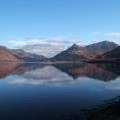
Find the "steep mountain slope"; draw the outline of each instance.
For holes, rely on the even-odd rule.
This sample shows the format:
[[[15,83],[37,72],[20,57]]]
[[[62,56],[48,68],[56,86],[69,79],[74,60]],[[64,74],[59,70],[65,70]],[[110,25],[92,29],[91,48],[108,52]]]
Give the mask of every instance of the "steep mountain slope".
[[[64,51],[60,53],[52,58],[53,61],[77,61],[81,60],[90,59],[94,58],[96,55],[96,53],[92,51],[87,49],[87,48],[82,47],[75,44],[74,43],[71,47]]]
[[[88,50],[96,51],[96,54],[100,55],[112,50],[118,47],[118,45],[116,43],[108,41],[104,41],[96,43],[86,46],[85,48],[90,49]]]

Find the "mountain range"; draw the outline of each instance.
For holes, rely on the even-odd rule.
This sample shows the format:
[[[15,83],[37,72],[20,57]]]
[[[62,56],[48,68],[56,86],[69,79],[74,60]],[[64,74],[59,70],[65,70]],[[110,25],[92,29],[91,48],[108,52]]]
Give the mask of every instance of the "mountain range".
[[[75,44],[71,46],[71,47],[55,56],[52,58],[52,61],[79,61],[90,60],[98,57],[106,53],[111,51],[112,50],[113,50],[119,46],[116,44],[117,43],[107,41],[103,41],[101,42],[96,43],[83,47],[79,46]]]
[[[49,62],[68,61],[66,62],[71,61],[73,62],[78,61],[88,61],[96,59],[100,59],[115,58],[120,58],[120,47],[116,43],[107,41],[104,41],[100,42],[88,45],[83,47],[76,44],[73,44],[72,46],[58,54],[51,58],[47,58],[42,55],[38,55],[30,53],[27,52],[21,49],[10,49],[3,46],[0,46],[0,62],[32,62],[41,62],[45,61]]]

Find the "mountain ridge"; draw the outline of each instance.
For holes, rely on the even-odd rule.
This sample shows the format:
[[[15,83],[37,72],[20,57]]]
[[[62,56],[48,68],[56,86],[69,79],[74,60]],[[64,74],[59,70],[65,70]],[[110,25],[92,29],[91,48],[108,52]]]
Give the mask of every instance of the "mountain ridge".
[[[93,51],[97,51],[97,54],[100,55],[101,55],[116,48],[120,45],[117,45],[116,43],[106,40],[107,41],[103,41],[95,43],[85,46],[85,48],[86,48]]]
[[[80,46],[76,44],[74,44],[70,47],[64,51],[63,51],[52,58],[52,61],[81,61],[79,60],[83,61],[86,60],[93,59],[105,53],[114,49],[118,47],[118,45],[116,43],[108,41],[103,41],[101,42],[100,42],[88,45],[84,47]]]
[[[58,54],[51,58],[47,58],[42,55],[38,55],[30,53],[27,52],[22,49],[10,49],[3,46],[0,46],[0,62],[19,62],[17,61],[26,62],[48,62],[65,61],[70,61],[74,62],[78,61],[78,62],[82,61],[91,60],[97,58],[98,58],[103,55],[105,56],[105,54],[117,48],[119,46],[116,43],[108,41],[103,41],[101,42],[100,42],[88,45],[84,47],[82,46],[76,45],[78,44],[73,44],[72,46]],[[120,51],[120,50],[116,50],[119,51]]]

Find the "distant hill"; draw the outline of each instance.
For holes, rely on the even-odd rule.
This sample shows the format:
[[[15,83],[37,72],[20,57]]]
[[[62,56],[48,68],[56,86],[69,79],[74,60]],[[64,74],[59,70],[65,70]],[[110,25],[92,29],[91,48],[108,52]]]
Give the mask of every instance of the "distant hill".
[[[94,58],[96,55],[96,53],[83,47],[79,46],[75,44],[74,43],[71,47],[64,51],[60,53],[52,58],[53,61],[76,61],[88,59]]]
[[[24,62],[40,62],[46,60],[47,58],[41,55],[38,55],[26,52],[24,50],[20,49],[15,49],[13,50],[12,51],[12,52],[16,58]]]
[[[26,62],[40,62],[47,59],[46,57],[45,59],[45,57],[41,55],[37,55],[25,52],[24,50],[20,49],[10,49],[3,46],[0,46],[0,62],[21,62],[19,61]]]
[[[96,54],[100,55],[112,50],[118,47],[119,45],[116,44],[116,43],[108,41],[103,41],[101,42],[95,43],[87,46],[84,48],[87,48],[88,49],[96,52]]]

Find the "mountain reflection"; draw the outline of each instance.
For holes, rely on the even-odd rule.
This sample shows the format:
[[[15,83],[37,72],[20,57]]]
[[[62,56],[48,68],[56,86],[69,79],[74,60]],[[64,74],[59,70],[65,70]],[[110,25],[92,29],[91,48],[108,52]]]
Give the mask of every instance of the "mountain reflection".
[[[3,78],[9,75],[21,75],[28,71],[34,70],[40,67],[44,67],[44,65],[40,64],[34,64],[36,63],[32,64],[30,64],[26,63],[28,64],[16,63],[0,63],[0,78]]]
[[[112,67],[110,72],[109,70],[110,68],[107,69],[106,65],[92,64],[55,64],[54,67],[55,67],[66,73],[71,76],[75,79],[79,78],[80,77],[88,77],[94,79],[105,81],[107,82],[108,81],[116,79],[119,75],[117,73],[113,73],[115,72],[111,70],[113,70]]]
[[[120,67],[113,64],[87,64],[83,63],[79,64],[51,64],[51,65],[35,63],[31,64],[32,63],[10,63],[2,64],[1,62],[0,67],[1,89],[0,95],[2,96],[0,100],[1,110],[0,108],[1,115],[0,117],[6,117],[10,116],[13,117],[22,118],[27,115],[29,120],[34,116],[41,119],[44,118],[51,120],[97,120],[95,119],[102,120],[120,120],[120,97],[115,97],[119,95],[120,86],[120,82],[119,75],[120,75],[119,70]]]
[[[105,81],[108,82],[106,81],[115,80],[118,76],[119,78],[120,73],[119,71],[120,67],[115,65],[114,66],[109,65],[105,65],[89,64],[82,63],[80,64],[55,64],[49,65],[34,63],[30,64],[32,63],[27,64],[29,63],[22,64],[20,63],[12,63],[2,64],[1,62],[0,67],[0,78],[7,77],[5,76],[11,75],[15,75],[22,76],[23,79],[28,79],[34,81],[38,80],[37,81],[37,82],[41,80],[44,81],[46,81],[45,80],[50,82],[54,81],[62,81],[67,80],[65,81],[76,79],[82,77],[87,77],[93,79]]]
[[[6,63],[8,64],[4,63],[0,63],[0,77],[1,79],[7,76],[8,75],[13,74],[11,73],[15,70],[13,69],[17,69],[15,68],[20,64],[14,63]]]
[[[102,68],[108,71],[110,71],[115,74],[120,75],[120,64],[108,64],[104,65],[105,64],[101,65]]]

